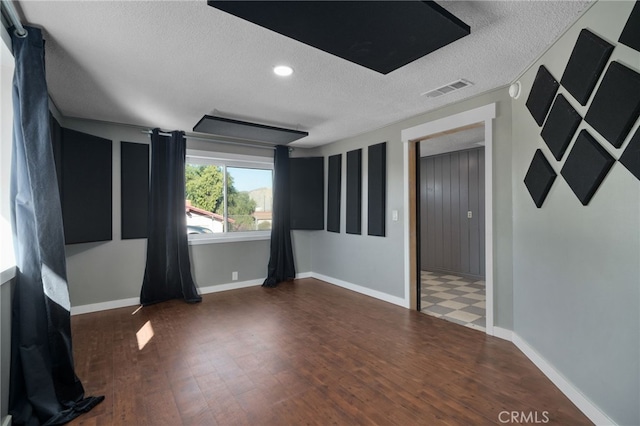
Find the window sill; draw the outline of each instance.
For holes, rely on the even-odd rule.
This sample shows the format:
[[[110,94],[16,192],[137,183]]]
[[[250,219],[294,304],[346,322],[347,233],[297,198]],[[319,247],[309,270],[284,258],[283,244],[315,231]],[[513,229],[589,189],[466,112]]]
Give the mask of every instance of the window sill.
[[[0,285],[7,283],[12,280],[15,276],[15,272],[16,270],[15,265],[10,265],[12,266],[4,266],[0,267]]]
[[[195,237],[191,236],[189,238],[189,245],[217,244],[222,243],[243,242],[252,241],[269,240],[271,235],[270,230],[265,232],[232,233],[221,235],[211,236],[211,234],[205,235],[207,236],[201,235]]]

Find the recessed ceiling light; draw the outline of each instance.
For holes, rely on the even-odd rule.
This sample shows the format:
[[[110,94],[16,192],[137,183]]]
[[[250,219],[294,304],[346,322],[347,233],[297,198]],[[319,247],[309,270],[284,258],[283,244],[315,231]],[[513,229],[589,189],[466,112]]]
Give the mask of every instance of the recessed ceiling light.
[[[293,69],[291,67],[283,65],[279,65],[281,66],[275,66],[273,70],[276,75],[281,76],[289,76],[293,73]]]

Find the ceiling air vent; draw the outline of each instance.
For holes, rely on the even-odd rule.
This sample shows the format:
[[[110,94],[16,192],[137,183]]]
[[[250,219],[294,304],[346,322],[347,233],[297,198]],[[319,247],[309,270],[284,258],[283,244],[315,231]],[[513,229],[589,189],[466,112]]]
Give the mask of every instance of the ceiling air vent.
[[[463,88],[474,84],[464,79],[460,79],[453,82],[433,90],[425,92],[420,95],[430,98],[434,98]]]

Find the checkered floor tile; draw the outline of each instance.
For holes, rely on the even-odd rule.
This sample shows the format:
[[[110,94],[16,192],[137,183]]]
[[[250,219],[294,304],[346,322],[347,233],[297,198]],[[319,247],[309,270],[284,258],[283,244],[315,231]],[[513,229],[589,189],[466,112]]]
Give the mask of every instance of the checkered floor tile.
[[[485,331],[485,282],[472,280],[454,275],[425,271],[421,271],[421,311],[429,315],[444,319],[478,330]]]

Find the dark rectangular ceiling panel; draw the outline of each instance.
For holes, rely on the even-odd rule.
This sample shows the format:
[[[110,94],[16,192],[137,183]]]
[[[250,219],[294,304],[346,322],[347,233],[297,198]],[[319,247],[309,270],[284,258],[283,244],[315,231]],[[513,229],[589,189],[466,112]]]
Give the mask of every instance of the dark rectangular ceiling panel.
[[[301,131],[249,122],[219,117],[207,115],[204,115],[200,121],[194,126],[193,131],[246,140],[265,142],[273,144],[281,144],[285,145],[304,137],[308,136],[308,132]]]
[[[453,42],[469,34],[470,27],[433,1],[227,1],[209,0],[208,5],[298,41],[378,72],[386,74]]]

